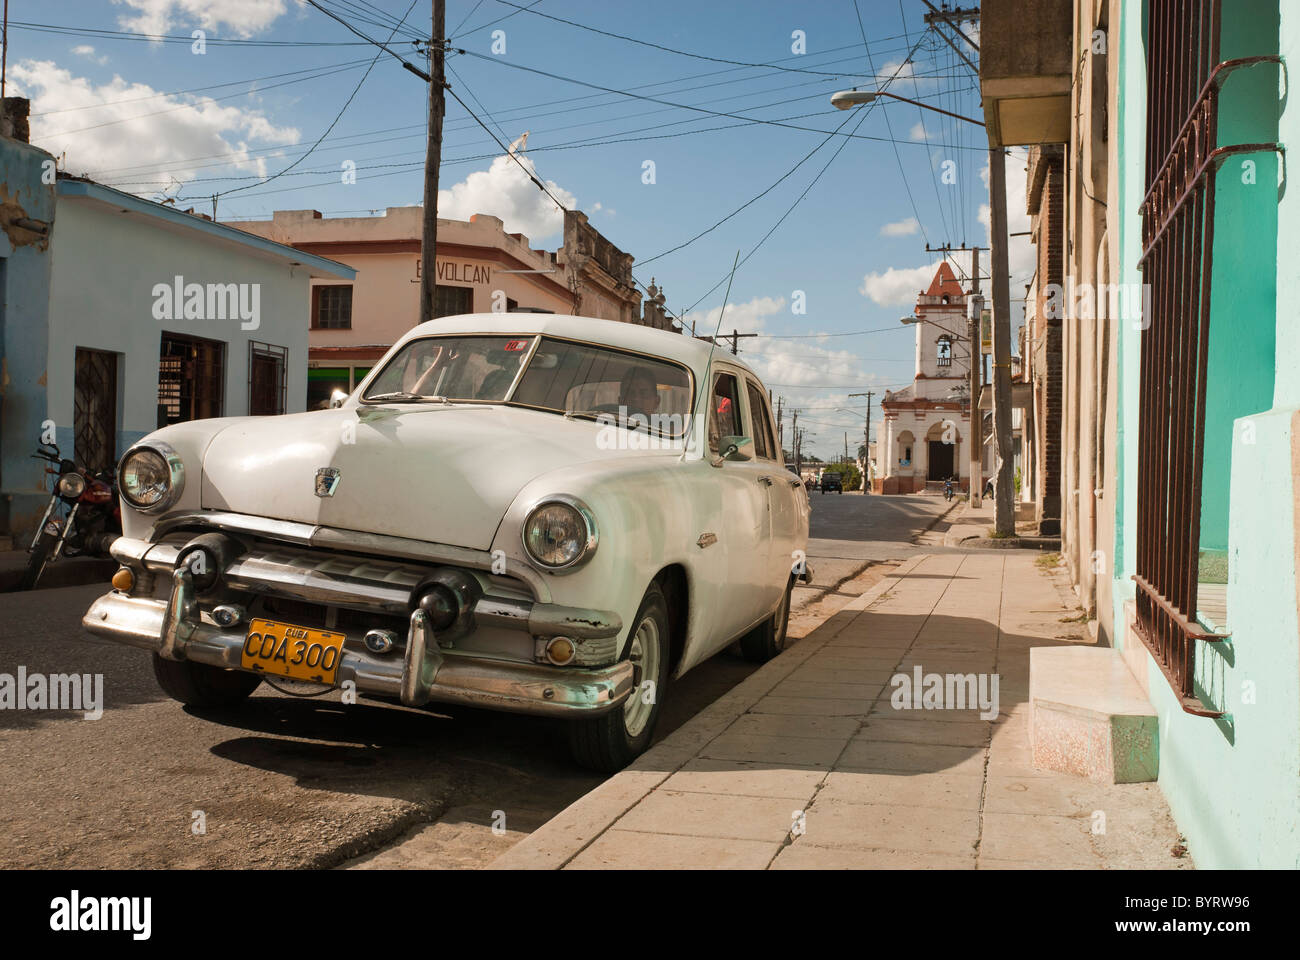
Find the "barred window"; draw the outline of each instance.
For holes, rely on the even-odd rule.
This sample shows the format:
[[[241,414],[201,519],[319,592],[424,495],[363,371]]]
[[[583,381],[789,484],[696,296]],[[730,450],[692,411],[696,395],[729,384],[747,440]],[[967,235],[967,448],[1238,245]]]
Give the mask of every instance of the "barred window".
[[[351,285],[321,285],[313,287],[312,329],[352,329],[352,297],[353,289]]]

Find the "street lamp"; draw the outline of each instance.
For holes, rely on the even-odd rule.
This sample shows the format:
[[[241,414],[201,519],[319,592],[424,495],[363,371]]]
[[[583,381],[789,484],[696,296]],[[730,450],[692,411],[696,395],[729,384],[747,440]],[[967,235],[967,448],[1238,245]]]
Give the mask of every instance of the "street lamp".
[[[855,89],[840,91],[833,94],[830,99],[831,104],[838,109],[845,110],[858,106],[871,103],[881,96],[887,97],[977,125],[982,127],[986,125],[981,121],[939,108],[914,99],[908,98],[883,90],[866,91]]]

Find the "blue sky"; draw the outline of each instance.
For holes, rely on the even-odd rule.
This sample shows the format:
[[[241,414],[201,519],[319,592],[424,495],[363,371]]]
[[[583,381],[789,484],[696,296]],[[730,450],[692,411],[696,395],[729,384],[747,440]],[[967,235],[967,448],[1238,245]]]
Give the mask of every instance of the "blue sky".
[[[593,224],[637,260],[633,272],[645,284],[654,276],[667,293],[669,309],[713,330],[731,263],[774,230],[736,274],[723,328],[766,334],[742,343],[742,353],[815,433],[810,448],[829,457],[862,438],[862,404],[848,393],[902,386],[911,379],[915,334],[899,323],[935,262],[924,243],[986,244],[987,158],[982,129],[893,101],[844,113],[829,107],[830,93],[854,85],[873,87],[892,76],[887,89],[968,116],[980,117],[976,77],[924,23],[922,0],[785,2],[616,4],[571,0],[541,0],[535,11],[703,57],[776,66],[744,67],[669,52],[580,29],[495,0],[448,0],[447,24],[458,53],[447,58],[451,87],[508,143],[528,130],[527,156],[557,196],[587,212]],[[330,215],[363,215],[421,201],[426,86],[385,54],[356,88],[376,51],[323,13],[297,0],[63,0],[56,4],[10,0],[9,90],[33,97],[33,142],[66,156],[66,169],[156,199],[166,195],[210,213],[212,193],[240,188],[218,200],[219,219],[268,217],[275,209],[313,208]],[[558,213],[512,163],[492,159],[502,151],[453,99],[448,98],[440,215],[496,214],[545,249],[559,246]],[[318,0],[369,36],[385,40],[412,0]],[[430,0],[417,0],[392,49],[423,66],[409,38],[429,35]],[[1007,160],[1011,231],[1025,230],[1022,157]],[[191,42],[143,41],[88,32],[123,31],[188,38],[198,28],[209,38],[202,55]],[[1013,299],[1029,279],[1028,244],[1018,239],[1012,246]],[[753,199],[753,203],[701,238],[646,265],[641,262],[686,242]],[[604,93],[538,71],[673,104]],[[356,165],[356,184],[342,183],[343,163]],[[258,182],[296,161],[297,166],[265,186]],[[22,27],[23,23],[58,26],[69,33]],[[315,152],[300,157],[339,118]]]

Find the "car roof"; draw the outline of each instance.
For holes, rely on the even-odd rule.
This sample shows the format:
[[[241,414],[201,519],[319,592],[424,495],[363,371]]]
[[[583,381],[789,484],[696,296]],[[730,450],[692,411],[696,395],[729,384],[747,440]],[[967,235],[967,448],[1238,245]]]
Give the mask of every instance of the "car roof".
[[[466,314],[439,318],[414,327],[395,346],[417,337],[450,333],[482,333],[531,335],[540,334],[590,342],[664,358],[689,366],[698,377],[702,374],[711,356],[714,361],[724,361],[742,368],[761,382],[761,378],[741,359],[730,354],[726,348],[692,336],[624,322],[569,315],[533,313],[503,313]]]

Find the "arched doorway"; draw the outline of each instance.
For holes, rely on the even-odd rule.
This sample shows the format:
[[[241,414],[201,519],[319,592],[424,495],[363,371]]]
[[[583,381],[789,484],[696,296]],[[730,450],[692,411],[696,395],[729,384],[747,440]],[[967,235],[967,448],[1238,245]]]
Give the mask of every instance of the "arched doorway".
[[[960,440],[956,422],[951,420],[945,420],[932,425],[926,434],[927,452],[927,481],[942,481],[959,475],[957,452]]]

